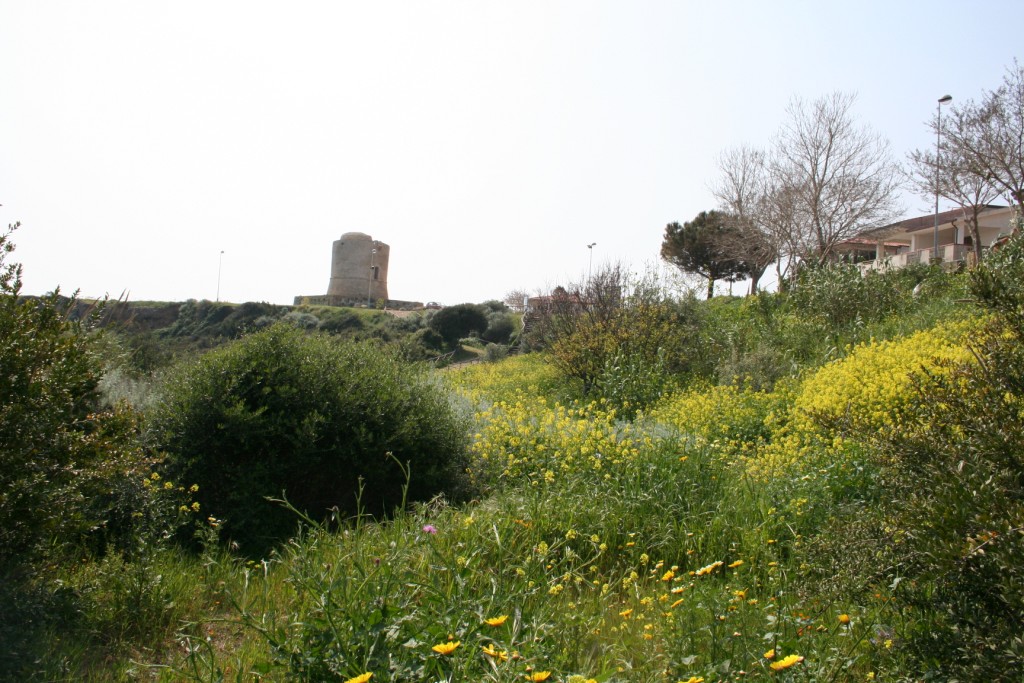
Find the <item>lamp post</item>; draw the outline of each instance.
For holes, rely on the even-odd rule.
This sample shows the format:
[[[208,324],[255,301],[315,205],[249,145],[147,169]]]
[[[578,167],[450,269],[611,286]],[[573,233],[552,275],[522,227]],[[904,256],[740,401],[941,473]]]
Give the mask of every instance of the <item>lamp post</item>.
[[[219,302],[219,296],[221,280],[222,265],[224,250],[221,250],[219,257],[218,272],[217,287],[216,302]]]
[[[589,251],[588,277],[588,282],[591,278],[592,266],[593,248],[596,244],[596,242],[593,242],[586,245]]]
[[[941,126],[941,106],[952,101],[952,97],[948,94],[938,99],[937,107],[936,148],[935,193],[934,239],[932,259],[934,261],[940,258],[938,252],[939,244],[939,199],[940,177],[940,148]]]

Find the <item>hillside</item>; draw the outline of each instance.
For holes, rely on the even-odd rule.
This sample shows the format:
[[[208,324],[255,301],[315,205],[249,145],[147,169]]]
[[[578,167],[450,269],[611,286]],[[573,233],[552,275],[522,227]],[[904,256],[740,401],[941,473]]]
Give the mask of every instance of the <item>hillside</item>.
[[[150,379],[161,387],[159,400],[139,414],[124,405],[92,414],[78,461],[89,473],[83,500],[55,491],[64,514],[63,543],[50,546],[5,599],[19,627],[3,631],[7,669],[53,680],[375,680],[611,681],[872,680],[1014,680],[1023,663],[1015,646],[1021,618],[1021,471],[1016,454],[1024,447],[1020,253],[1024,244],[1013,244],[973,273],[923,268],[866,277],[843,265],[807,272],[785,293],[703,301],[663,298],[655,288],[614,283],[615,299],[581,294],[571,300],[614,303],[547,311],[531,323],[527,354],[432,374],[406,362],[387,345],[357,346],[316,333],[330,317],[359,314],[186,302],[171,320],[161,305],[138,315],[154,339],[221,339],[203,358]],[[448,439],[433,464],[399,455],[442,424]],[[258,521],[276,505],[274,533],[262,551],[249,537],[272,529]],[[122,333],[136,324],[128,312],[110,325]],[[444,482],[442,496],[421,487],[423,481]],[[286,326],[254,324],[263,317],[294,323]],[[326,494],[346,502],[317,509]],[[303,332],[295,314],[317,319]],[[327,456],[326,464],[288,469]]]

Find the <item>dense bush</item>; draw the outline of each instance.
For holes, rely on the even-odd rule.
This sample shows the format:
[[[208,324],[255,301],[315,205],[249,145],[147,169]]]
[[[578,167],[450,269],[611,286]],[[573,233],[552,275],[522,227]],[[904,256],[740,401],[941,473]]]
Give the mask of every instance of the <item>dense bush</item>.
[[[487,309],[480,305],[465,303],[443,308],[432,315],[428,323],[429,327],[439,334],[445,341],[449,348],[454,348],[460,338],[466,337],[473,333],[478,335],[486,330],[488,325]]]
[[[167,468],[176,480],[200,484],[199,501],[209,514],[226,520],[225,532],[250,552],[261,552],[294,531],[295,517],[264,498],[285,496],[295,507],[321,519],[334,506],[349,514],[357,512],[357,501],[370,513],[387,513],[403,502],[404,468],[410,470],[409,498],[424,499],[443,492],[455,493],[463,465],[465,430],[450,409],[446,397],[415,371],[378,346],[342,343],[320,335],[308,335],[290,326],[277,325],[214,351],[181,368],[168,380],[162,400],[151,415],[156,444],[167,453]]]
[[[322,307],[317,310],[319,321],[319,329],[323,331],[336,334],[348,331],[356,331],[361,330],[364,326],[363,318],[352,310],[344,308],[334,308]]]
[[[132,444],[133,430],[112,413],[100,410],[98,387],[102,368],[94,338],[84,322],[71,321],[67,315],[76,300],[61,299],[56,292],[40,299],[21,299],[21,265],[3,263],[14,247],[9,238],[14,226],[0,237],[0,565],[29,560],[41,546],[71,542],[103,522],[92,515],[93,494],[105,486],[104,478],[119,479],[118,466],[136,457],[137,451]],[[106,469],[101,474],[94,467],[99,463]]]
[[[583,393],[589,397],[603,397],[602,390],[609,390],[609,397],[623,405],[627,402],[641,401],[640,407],[659,395],[667,380],[694,372],[699,363],[700,348],[692,300],[673,301],[668,299],[651,275],[635,281],[619,267],[611,266],[602,269],[584,284],[556,289],[551,296],[531,313],[528,335],[530,348],[546,349],[563,376],[581,384]],[[649,381],[653,372],[657,375],[658,385],[641,392],[638,383]]]
[[[497,344],[507,344],[516,330],[517,324],[515,315],[510,312],[505,311],[503,312],[490,312],[487,316],[487,325],[482,334],[482,339],[489,342]]]
[[[882,272],[872,271],[862,275],[857,266],[846,263],[836,263],[803,270],[791,292],[791,298],[796,308],[806,315],[811,315],[824,320],[834,329],[858,321],[874,321],[906,309],[914,300],[915,288],[926,283],[946,280],[941,268],[924,265]]]

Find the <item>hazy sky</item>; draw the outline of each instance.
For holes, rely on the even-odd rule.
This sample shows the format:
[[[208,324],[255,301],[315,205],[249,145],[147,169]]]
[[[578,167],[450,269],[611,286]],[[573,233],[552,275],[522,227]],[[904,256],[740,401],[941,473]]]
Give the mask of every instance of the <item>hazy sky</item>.
[[[809,100],[834,90],[857,93],[856,116],[889,138],[899,159],[914,148],[935,145],[924,125],[942,95],[974,100],[998,83],[1021,49],[1022,0],[807,2],[781,0],[575,1],[245,2],[0,0],[0,223],[23,222],[15,237],[27,293],[80,289],[84,296],[129,294],[132,300],[215,299],[222,249],[221,300],[290,303],[295,295],[327,292],[332,244],[343,232],[362,231],[391,245],[389,289],[392,298],[447,303],[501,298],[512,289],[534,291],[585,277],[592,241],[594,267],[616,260],[638,269],[656,265],[664,227],[716,206],[709,190],[721,151],[740,144],[767,145],[785,118],[785,106],[795,95]],[[907,215],[931,212],[929,201],[907,196]]]

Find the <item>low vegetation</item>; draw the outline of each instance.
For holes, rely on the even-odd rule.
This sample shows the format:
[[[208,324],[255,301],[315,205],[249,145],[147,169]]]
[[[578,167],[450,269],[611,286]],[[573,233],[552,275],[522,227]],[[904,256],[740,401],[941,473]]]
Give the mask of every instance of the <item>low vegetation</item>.
[[[1022,582],[1024,321],[1024,241],[1017,237],[970,273],[947,273],[927,268],[852,282],[849,269],[827,266],[804,275],[790,292],[702,302],[669,298],[654,291],[580,321],[558,319],[587,312],[584,298],[560,310],[528,343],[533,352],[438,372],[412,368],[403,352],[350,344],[303,326],[278,322],[153,378],[153,407],[138,413],[123,403],[103,413],[97,375],[118,356],[102,344],[80,362],[88,371],[75,415],[53,412],[54,439],[22,446],[4,413],[5,456],[29,461],[42,451],[68,476],[52,486],[41,478],[17,483],[41,503],[24,509],[4,500],[4,515],[21,515],[34,555],[4,557],[4,609],[4,668],[14,680],[171,680],[687,682],[758,680],[1017,680],[1024,663]],[[5,404],[33,391],[38,378],[66,382],[43,361],[24,384],[3,386]],[[96,338],[84,327],[61,318],[51,336],[84,344]],[[76,505],[66,492],[105,481],[103,504]],[[230,540],[264,532],[287,541],[231,547]],[[43,507],[68,513],[59,545]],[[4,290],[4,316],[13,315],[16,286]],[[72,442],[89,455],[55,449]]]

